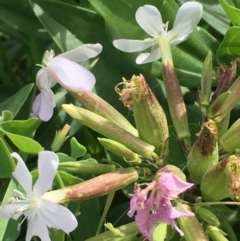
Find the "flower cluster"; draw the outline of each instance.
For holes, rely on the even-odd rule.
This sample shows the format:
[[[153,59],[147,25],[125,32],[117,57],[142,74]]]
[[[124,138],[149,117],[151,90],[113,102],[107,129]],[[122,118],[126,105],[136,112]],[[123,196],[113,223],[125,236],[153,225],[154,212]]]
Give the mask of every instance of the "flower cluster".
[[[135,220],[140,232],[149,240],[153,240],[151,232],[153,231],[154,226],[158,223],[166,223],[171,225],[177,230],[182,237],[184,233],[179,229],[174,220],[181,217],[194,216],[192,212],[187,211],[183,209],[182,210],[178,210],[172,205],[171,201],[177,199],[178,195],[182,193],[193,186],[193,184],[184,181],[172,173],[163,171],[160,170],[157,175],[157,178],[147,185],[146,189],[141,189],[139,184],[137,187],[131,199],[130,205],[130,209],[128,214],[131,218],[136,211]],[[181,209],[180,205],[178,208]]]

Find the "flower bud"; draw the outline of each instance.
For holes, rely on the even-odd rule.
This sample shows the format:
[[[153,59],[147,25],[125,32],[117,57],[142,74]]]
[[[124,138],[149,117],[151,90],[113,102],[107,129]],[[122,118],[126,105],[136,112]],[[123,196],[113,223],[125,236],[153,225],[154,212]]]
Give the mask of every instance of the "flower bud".
[[[236,81],[232,84],[228,91],[231,94],[229,94],[219,110],[215,115],[214,119],[217,123],[221,121],[235,106],[239,101],[240,99],[240,94],[239,96],[240,90],[240,77],[238,77]],[[215,102],[214,100],[213,104],[213,106]]]
[[[182,217],[178,219],[178,223],[181,229],[184,233],[184,239],[187,241],[209,241],[209,240],[202,227],[198,220],[195,216],[191,216],[193,217]],[[182,204],[182,206],[184,206],[186,210],[191,211],[191,208],[187,205]]]
[[[169,135],[167,121],[164,111],[161,106],[152,92],[145,79],[142,75],[138,76],[134,75],[130,81],[123,83],[127,87],[122,90],[116,88],[116,89],[120,96],[120,98],[126,106],[133,110],[134,118],[139,135],[141,139],[154,146],[155,146],[155,152],[162,158],[166,153],[168,139]]]
[[[240,148],[240,137],[239,139],[240,133],[240,119],[238,119],[225,133],[221,138],[220,141],[220,143],[222,147],[225,151],[230,152],[234,151],[238,148]]]
[[[217,129],[216,125],[214,121],[210,120],[210,121],[204,123],[200,131],[197,135],[198,137],[194,144],[193,145],[187,158],[187,167],[190,174],[190,177],[193,182],[197,184],[200,184],[203,175],[213,166],[218,162],[218,146]]]
[[[215,214],[208,209],[204,207],[199,206],[195,206],[195,208],[194,208],[197,215],[204,221],[208,224],[216,226],[220,225],[220,223],[218,219]]]
[[[201,85],[201,90],[200,95],[202,112],[205,114],[206,114],[206,110],[209,105],[211,92],[212,82],[212,54],[210,50],[209,52],[205,60],[204,60],[202,72]]]
[[[228,113],[219,123],[215,123],[217,124],[218,134],[218,141],[220,140],[223,135],[227,132],[229,125],[230,117],[230,113]]]
[[[103,99],[94,93],[87,91],[89,92],[83,91],[75,92],[67,91],[76,99],[87,109],[103,117],[119,126],[130,133],[135,136],[139,136],[137,131],[126,118],[111,105],[108,103]]]
[[[53,142],[51,146],[51,150],[54,152],[56,152],[60,149],[63,144],[67,139],[68,138],[67,135],[71,127],[70,125],[66,124],[65,125],[61,131],[57,131]]]
[[[75,185],[65,187],[61,189],[45,193],[42,197],[55,203],[62,203],[78,201],[86,200],[102,196],[120,189],[138,180],[138,172],[133,168],[129,168],[125,169],[119,169],[113,172],[104,174],[86,181]]]
[[[169,61],[164,64],[163,65],[163,75],[167,98],[170,112],[174,127],[176,131],[178,139],[182,141],[183,141],[187,150],[190,150],[191,146],[190,134],[188,126],[188,121],[186,109],[179,83],[177,78],[173,67],[170,61]]]
[[[135,153],[125,146],[120,143],[119,142],[104,138],[98,138],[99,141],[102,145],[104,147],[108,150],[119,156],[124,158],[127,162],[136,163],[141,163],[141,159],[137,153]]]
[[[72,117],[77,120],[84,125],[105,136],[113,140],[117,141],[139,154],[151,160],[154,158],[159,159],[157,155],[154,152],[155,147],[151,145],[134,136],[117,125],[104,118],[99,115],[85,109],[75,106],[71,104],[65,104],[61,107]]]
[[[213,241],[230,241],[224,236],[227,236],[227,234],[220,229],[216,227],[211,226],[209,225],[206,230],[206,232],[211,239]]]
[[[207,201],[219,201],[223,199],[228,197],[234,200],[234,201],[239,199],[240,185],[240,158],[236,156],[232,155],[217,163],[216,165],[206,172],[202,179],[200,188],[202,193],[202,197]]]

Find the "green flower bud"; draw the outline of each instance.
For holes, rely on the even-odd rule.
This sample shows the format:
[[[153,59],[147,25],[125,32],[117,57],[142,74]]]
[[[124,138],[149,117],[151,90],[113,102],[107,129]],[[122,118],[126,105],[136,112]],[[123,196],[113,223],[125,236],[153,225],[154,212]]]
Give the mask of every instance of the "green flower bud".
[[[238,119],[220,139],[220,143],[222,147],[225,151],[230,152],[234,151],[238,148],[240,148],[240,137],[239,139],[240,133],[240,119]]]
[[[71,126],[67,124],[65,124],[65,125],[61,131],[57,131],[53,142],[51,146],[51,150],[54,152],[57,152],[61,147],[67,139],[68,138],[67,135],[70,130]]]
[[[184,233],[184,237],[186,241],[209,241],[209,240],[202,227],[198,220],[195,216],[191,217],[186,217],[178,218],[177,220],[179,225],[181,229]],[[187,205],[183,205],[182,203],[182,206],[184,206],[186,210],[191,211],[191,208]]]
[[[100,97],[94,93],[92,92],[78,91],[80,92],[73,92],[69,91],[70,94],[76,99],[87,109],[103,117],[119,126],[130,133],[135,136],[139,136],[137,131],[125,117],[112,106]]]
[[[211,92],[212,82],[212,54],[210,50],[203,64],[202,74],[201,83],[201,90],[200,95],[202,112],[205,114],[206,114],[207,107],[209,106]]]
[[[216,241],[230,241],[224,236],[227,236],[227,234],[223,232],[223,231],[216,227],[211,226],[209,225],[206,230],[206,232],[211,239],[211,240]]]
[[[193,145],[187,158],[187,167],[190,174],[190,177],[193,182],[197,184],[200,184],[202,178],[205,173],[213,166],[218,162],[218,144],[217,129],[216,125],[214,121],[210,120],[210,121],[204,123],[200,131],[197,135],[198,137],[194,144]]]
[[[239,96],[240,90],[240,77],[238,77],[236,81],[232,84],[228,91],[230,93],[227,97],[226,99],[220,107],[219,111],[216,113],[214,118],[215,122],[219,123],[235,106],[239,101],[240,99],[240,94]],[[213,104],[213,106],[215,102],[214,100]],[[219,97],[222,95],[223,95],[222,93]]]
[[[141,163],[141,159],[137,153],[135,153],[131,150],[125,146],[120,143],[119,142],[104,138],[98,138],[99,142],[108,150],[119,156],[124,158],[127,162],[136,163]]]
[[[117,89],[121,99],[126,106],[133,110],[134,118],[139,135],[141,139],[154,146],[155,146],[155,152],[161,157],[165,156],[166,152],[168,139],[169,135],[167,121],[166,116],[161,106],[152,92],[147,83],[142,75],[138,76],[134,75],[129,82],[124,82],[125,89],[121,90]]]
[[[188,121],[186,109],[179,83],[177,78],[173,67],[170,61],[167,61],[163,66],[163,75],[167,98],[170,112],[174,127],[176,131],[178,139],[182,141],[183,141],[187,150],[190,150],[191,146],[190,134],[188,125]]]
[[[239,199],[240,186],[239,182],[240,178],[240,158],[232,155],[217,163],[216,165],[206,172],[202,179],[200,188],[202,193],[202,197],[207,201],[219,201],[225,198],[229,197],[233,199],[234,201]]]
[[[161,172],[170,172],[174,174],[184,181],[186,181],[186,176],[182,171],[181,169],[173,165],[168,164],[168,165],[165,166],[161,168]]]
[[[45,193],[43,196],[43,198],[56,203],[62,203],[78,201],[86,200],[102,196],[107,194],[118,190],[123,188],[128,185],[138,180],[138,172],[133,168],[128,168],[126,169],[119,169],[113,172],[104,174],[86,181],[75,185],[65,187],[61,189]]]
[[[154,152],[155,147],[149,144],[134,136],[117,125],[99,115],[85,109],[75,106],[71,104],[65,104],[61,107],[72,117],[77,120],[84,125],[105,136],[113,140],[117,141],[139,154],[151,160],[154,158],[159,159],[157,155]]]
[[[197,215],[204,221],[208,224],[216,226],[220,225],[220,223],[218,219],[214,213],[213,213],[208,209],[204,207],[199,206],[195,206],[194,208]]]

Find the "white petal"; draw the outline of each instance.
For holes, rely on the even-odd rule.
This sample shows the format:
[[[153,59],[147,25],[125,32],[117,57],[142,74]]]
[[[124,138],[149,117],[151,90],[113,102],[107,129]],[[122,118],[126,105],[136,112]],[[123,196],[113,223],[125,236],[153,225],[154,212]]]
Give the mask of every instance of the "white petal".
[[[135,40],[121,39],[115,40],[113,41],[113,45],[118,49],[122,51],[131,53],[132,52],[142,51],[148,48],[154,44],[155,40],[156,39],[152,39],[148,38],[150,39],[140,40]]]
[[[53,114],[53,110],[56,105],[54,95],[51,89],[42,89],[41,93],[36,97],[34,101],[32,106],[32,110],[31,117],[33,117],[37,116],[42,120],[46,122],[51,118]]]
[[[26,241],[30,241],[31,240],[33,236],[38,236],[41,240],[42,241],[51,241],[49,235],[48,230],[46,225],[40,217],[36,214],[33,219],[28,220],[28,225],[26,237]]]
[[[8,204],[4,206],[0,211],[0,217],[7,218],[12,218],[16,220],[17,220],[20,215],[22,215],[22,213],[18,213],[14,215],[14,213],[16,209],[16,208],[20,206],[19,204]]]
[[[40,153],[39,151],[38,164],[39,176],[34,186],[33,193],[39,197],[40,197],[45,193],[52,187],[52,183],[54,179],[58,168],[59,162],[58,156],[53,152],[49,151],[41,151]]]
[[[76,228],[78,224],[76,219],[74,215],[65,207],[58,204],[56,204],[42,198],[41,201],[41,207],[43,207],[39,209],[38,215],[41,217],[42,221],[46,223],[48,227],[52,227],[54,228],[63,230],[66,234],[72,231]]]
[[[14,177],[23,188],[28,196],[31,196],[32,190],[32,178],[31,174],[27,168],[24,162],[21,157],[20,157],[18,153],[14,152],[10,155],[19,161],[18,162],[15,170],[12,174]]]
[[[47,72],[46,68],[43,68],[39,70],[36,77],[36,83],[40,91],[43,89],[49,89],[53,87],[58,83],[53,80],[48,78]]]
[[[188,38],[191,33],[196,25],[198,24],[202,16],[202,5],[196,2],[187,2],[180,7],[177,13],[177,14],[172,30],[168,32],[171,45],[175,45],[183,41]]]
[[[68,59],[75,62],[81,62],[86,61],[90,58],[93,58],[100,54],[102,50],[102,45],[98,43],[96,44],[86,44],[79,47],[70,51],[63,53],[57,56],[60,56]]]
[[[149,5],[145,5],[142,7],[138,8],[138,9],[135,15],[136,20],[143,30],[153,37],[158,37],[164,30],[162,22],[162,18],[160,13],[156,7]]]
[[[136,62],[138,64],[143,64],[152,62],[157,60],[161,58],[161,54],[160,51],[159,46],[160,45],[156,44],[152,47],[151,52],[152,53],[143,53],[141,54],[137,57]]]
[[[49,76],[64,87],[65,88],[74,91],[91,91],[93,88],[95,84],[95,78],[93,74],[89,71],[78,64],[74,62],[60,56],[58,56],[49,61],[48,64],[47,70]]]

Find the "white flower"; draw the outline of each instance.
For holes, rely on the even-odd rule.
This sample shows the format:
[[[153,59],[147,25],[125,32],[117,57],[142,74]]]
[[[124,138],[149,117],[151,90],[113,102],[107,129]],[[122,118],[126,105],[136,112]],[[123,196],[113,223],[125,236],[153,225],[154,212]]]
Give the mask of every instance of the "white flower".
[[[102,50],[102,46],[99,44],[87,44],[79,47],[71,51],[60,54],[54,57],[54,51],[46,51],[44,59],[46,66],[39,70],[37,74],[36,80],[40,93],[36,98],[32,106],[32,111],[31,116],[37,116],[44,121],[48,121],[51,117],[53,113],[53,110],[56,104],[55,103],[54,95],[51,89],[57,83],[69,90],[76,91],[91,91],[94,86],[96,81],[94,75],[89,71],[77,63],[85,61],[89,59],[97,56]]]
[[[14,197],[10,201],[10,203],[3,207],[0,212],[1,217],[17,219],[23,214],[25,217],[21,223],[26,219],[28,220],[28,226],[26,238],[26,241],[30,241],[33,236],[38,236],[43,241],[50,241],[47,227],[52,227],[63,230],[66,234],[72,231],[77,227],[77,221],[74,215],[65,207],[47,200],[41,197],[51,188],[59,163],[59,160],[56,154],[50,151],[43,151],[39,153],[38,166],[39,176],[32,190],[32,177],[21,157],[16,153],[12,153],[12,157],[16,158],[18,161],[16,169],[12,174],[26,192],[26,195],[14,189]]]
[[[180,7],[177,14],[173,27],[171,31],[167,32],[167,23],[165,26],[162,22],[162,18],[160,13],[156,7],[149,5],[145,5],[139,8],[138,9],[135,15],[136,21],[145,32],[149,34],[153,38],[149,38],[142,40],[135,40],[119,39],[113,41],[113,45],[120,50],[126,52],[133,52],[142,51],[152,46],[151,53],[142,53],[137,57],[136,62],[138,64],[142,64],[151,62],[163,58],[164,52],[165,51],[169,52],[168,47],[166,43],[172,46],[176,45],[183,41],[187,39],[194,28],[200,20],[202,15],[202,5],[196,2],[187,2]]]

